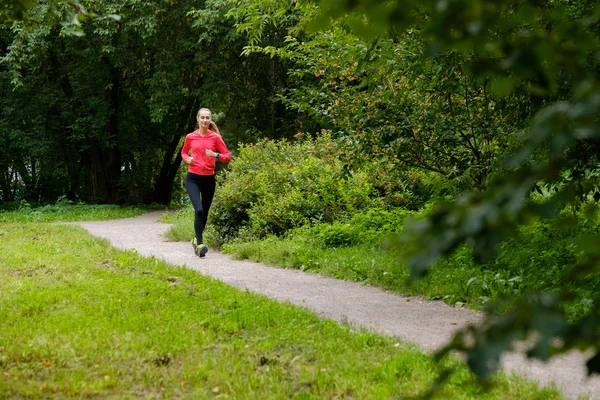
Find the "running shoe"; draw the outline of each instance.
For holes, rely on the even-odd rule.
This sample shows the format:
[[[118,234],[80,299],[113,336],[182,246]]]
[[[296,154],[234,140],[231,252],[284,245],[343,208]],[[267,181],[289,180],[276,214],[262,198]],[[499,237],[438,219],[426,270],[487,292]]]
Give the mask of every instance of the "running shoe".
[[[191,241],[192,247],[193,245],[194,252],[197,256],[198,254],[198,243],[197,238],[194,237]]]
[[[196,254],[200,257],[205,257],[205,256],[208,251],[208,247],[204,244],[200,244],[199,246],[198,244],[198,250]]]

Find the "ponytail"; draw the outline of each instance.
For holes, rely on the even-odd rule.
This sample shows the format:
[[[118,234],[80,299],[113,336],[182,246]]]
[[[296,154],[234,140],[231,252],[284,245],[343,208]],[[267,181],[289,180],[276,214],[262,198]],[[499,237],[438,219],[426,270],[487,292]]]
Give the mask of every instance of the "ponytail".
[[[220,132],[215,122],[213,121],[212,120],[209,124],[209,129],[213,131],[219,135],[220,137]]]

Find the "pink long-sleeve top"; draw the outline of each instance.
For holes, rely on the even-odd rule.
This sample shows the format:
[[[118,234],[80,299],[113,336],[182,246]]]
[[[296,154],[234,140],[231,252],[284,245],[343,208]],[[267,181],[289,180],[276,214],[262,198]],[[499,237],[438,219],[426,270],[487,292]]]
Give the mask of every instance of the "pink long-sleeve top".
[[[204,153],[208,149],[220,154],[218,160],[222,162],[230,162],[231,156],[225,144],[220,135],[210,130],[204,135],[200,135],[198,130],[188,134],[185,139],[181,152],[182,159],[187,162],[191,152],[191,156],[194,160],[194,164],[188,165],[188,172],[200,175],[214,175],[217,158],[208,156]]]

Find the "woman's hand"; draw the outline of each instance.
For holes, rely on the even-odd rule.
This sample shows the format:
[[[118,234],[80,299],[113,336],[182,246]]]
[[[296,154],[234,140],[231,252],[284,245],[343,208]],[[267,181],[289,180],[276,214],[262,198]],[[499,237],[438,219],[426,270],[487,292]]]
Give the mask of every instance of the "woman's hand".
[[[207,156],[214,157],[218,156],[217,155],[217,153],[209,149],[208,148],[205,152]]]
[[[192,157],[187,157],[189,158],[185,161],[188,165],[192,165],[194,162],[194,158]]]

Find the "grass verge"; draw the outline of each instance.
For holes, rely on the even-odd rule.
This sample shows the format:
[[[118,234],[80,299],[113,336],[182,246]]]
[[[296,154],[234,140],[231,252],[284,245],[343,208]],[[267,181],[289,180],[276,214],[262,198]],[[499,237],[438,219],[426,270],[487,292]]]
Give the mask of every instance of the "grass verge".
[[[20,223],[0,225],[0,398],[282,398],[378,398],[411,397],[425,391],[435,378],[436,367],[429,356],[412,347],[398,344],[393,339],[356,331],[328,320],[322,320],[307,311],[235,289],[185,268],[170,266],[156,259],[114,249],[106,241],[93,238],[76,226]],[[554,390],[538,390],[535,385],[516,378],[497,377],[498,386],[488,393],[471,381],[469,373],[456,361],[447,360],[459,369],[437,398],[541,399],[560,398]]]
[[[103,205],[96,205],[80,204],[76,205],[64,204],[54,204],[33,208],[29,206],[19,208],[15,210],[6,210],[0,209],[0,223],[33,222],[55,222],[78,221],[104,220],[133,217],[158,208],[146,207],[123,207],[116,205],[107,204]]]

